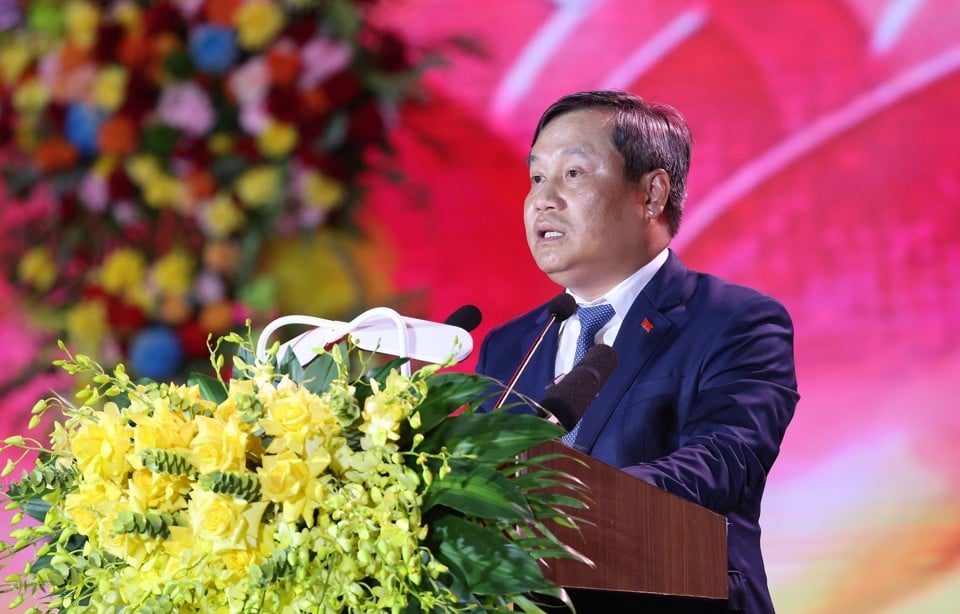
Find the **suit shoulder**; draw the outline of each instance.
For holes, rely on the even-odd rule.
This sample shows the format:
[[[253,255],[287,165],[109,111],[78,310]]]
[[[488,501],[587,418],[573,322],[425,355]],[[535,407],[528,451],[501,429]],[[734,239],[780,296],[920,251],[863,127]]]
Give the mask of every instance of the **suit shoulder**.
[[[782,303],[774,297],[754,288],[726,280],[715,275],[701,272],[690,271],[691,275],[695,276],[696,280],[694,300],[698,299],[720,311],[737,311],[751,307],[768,309],[786,314],[786,310]]]

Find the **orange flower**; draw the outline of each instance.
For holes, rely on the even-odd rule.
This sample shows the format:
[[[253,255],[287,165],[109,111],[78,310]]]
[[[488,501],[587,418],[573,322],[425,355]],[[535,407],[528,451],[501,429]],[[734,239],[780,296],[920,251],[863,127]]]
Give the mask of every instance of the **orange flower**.
[[[241,3],[241,0],[208,0],[205,6],[205,13],[208,20],[213,24],[233,26],[234,17]]]
[[[79,152],[66,140],[58,137],[54,137],[45,140],[38,146],[34,154],[34,161],[38,168],[42,173],[46,173],[71,168],[76,164],[79,158]]]
[[[329,98],[321,87],[315,87],[310,89],[300,92],[300,98],[304,112],[308,115],[318,116],[323,114],[329,109],[330,105]]]
[[[211,270],[227,274],[234,272],[239,264],[241,253],[240,247],[237,243],[230,241],[211,241],[204,248],[203,255],[204,265]]]
[[[131,70],[145,66],[148,62],[151,56],[151,46],[149,41],[144,36],[128,34],[122,40],[118,49],[118,56],[122,63]]]
[[[137,144],[137,133],[135,124],[129,117],[122,115],[114,115],[105,121],[101,126],[98,141],[99,147],[104,154],[115,154],[119,156],[127,155],[135,151]]]
[[[266,53],[265,58],[272,83],[279,86],[292,85],[300,73],[300,60],[296,50],[289,45],[275,45]]]
[[[72,41],[66,41],[63,45],[60,53],[59,62],[59,69],[64,74],[68,73],[81,66],[89,60],[89,52]]]
[[[219,334],[227,332],[233,324],[233,306],[229,300],[224,300],[205,305],[201,310],[199,317],[199,323],[202,329],[210,333]]]
[[[203,169],[193,169],[184,179],[188,193],[196,200],[205,200],[213,197],[216,193],[218,187],[216,181],[209,172]]]

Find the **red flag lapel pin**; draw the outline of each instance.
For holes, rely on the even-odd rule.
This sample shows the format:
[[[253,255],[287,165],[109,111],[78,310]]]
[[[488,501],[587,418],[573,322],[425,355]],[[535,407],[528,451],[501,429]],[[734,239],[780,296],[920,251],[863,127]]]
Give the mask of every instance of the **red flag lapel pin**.
[[[653,330],[654,326],[647,318],[644,318],[644,319],[641,324],[642,328],[648,333],[649,333]]]

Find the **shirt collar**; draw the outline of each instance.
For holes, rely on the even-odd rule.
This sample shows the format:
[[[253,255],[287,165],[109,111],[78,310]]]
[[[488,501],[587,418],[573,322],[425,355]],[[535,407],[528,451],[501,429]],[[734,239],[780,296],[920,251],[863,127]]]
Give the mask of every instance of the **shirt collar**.
[[[579,306],[591,306],[603,303],[608,303],[612,305],[617,316],[623,320],[635,300],[649,282],[656,274],[667,260],[669,255],[669,248],[665,248],[649,262],[614,287],[602,296],[593,301],[586,301],[569,289],[565,290],[573,296]]]

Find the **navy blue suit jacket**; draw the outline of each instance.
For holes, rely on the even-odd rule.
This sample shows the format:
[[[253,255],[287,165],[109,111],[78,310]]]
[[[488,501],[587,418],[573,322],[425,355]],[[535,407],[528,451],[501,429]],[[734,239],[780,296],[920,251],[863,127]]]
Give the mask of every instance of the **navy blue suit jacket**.
[[[759,514],[766,479],[798,400],[794,361],[792,321],[782,305],[766,295],[686,268],[672,251],[667,261],[634,302],[621,327],[613,346],[619,358],[617,367],[583,417],[575,445],[593,457],[727,517],[728,525],[728,552],[731,608],[754,614],[773,612],[760,547]],[[507,383],[525,353],[547,322],[546,304],[491,331],[482,343],[476,371]],[[553,326],[517,383],[515,391],[534,400],[542,399],[553,378],[559,326]]]

